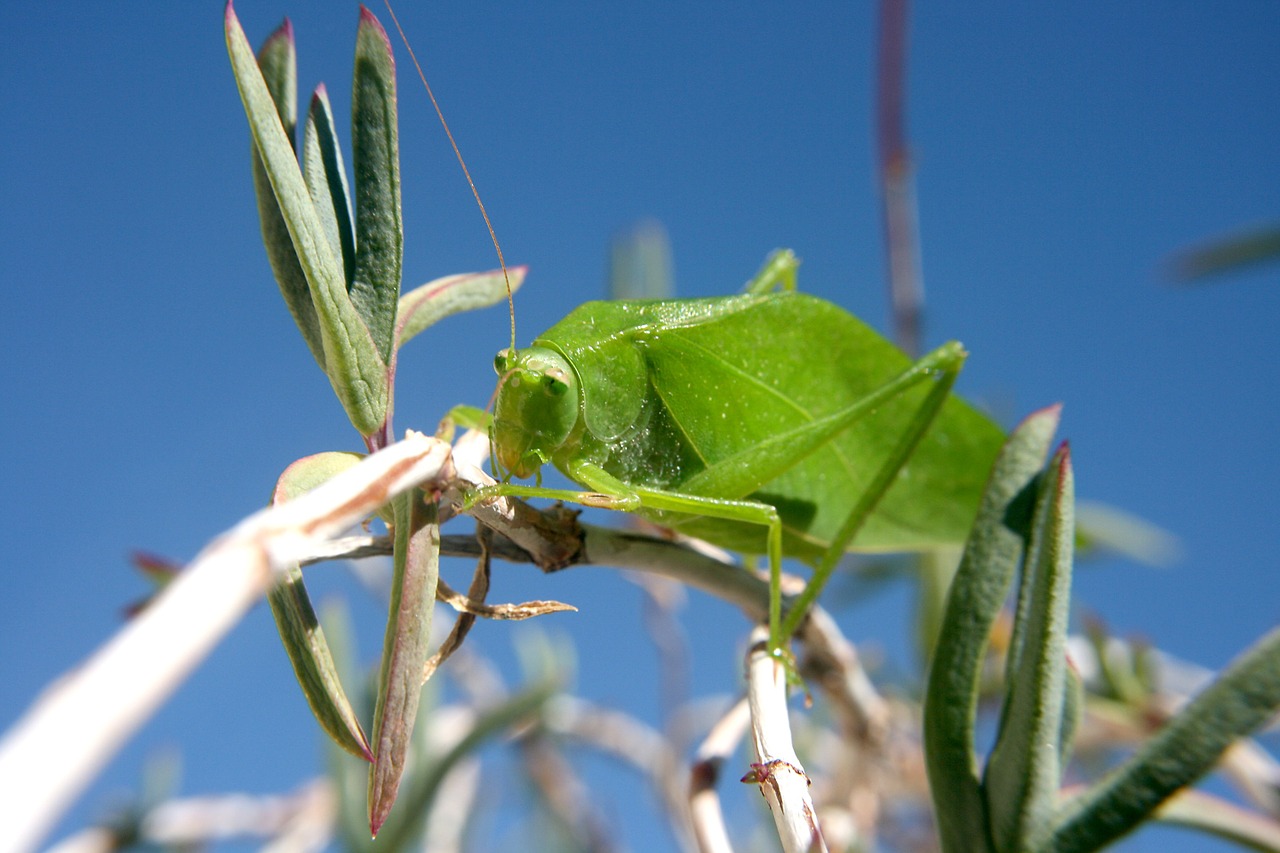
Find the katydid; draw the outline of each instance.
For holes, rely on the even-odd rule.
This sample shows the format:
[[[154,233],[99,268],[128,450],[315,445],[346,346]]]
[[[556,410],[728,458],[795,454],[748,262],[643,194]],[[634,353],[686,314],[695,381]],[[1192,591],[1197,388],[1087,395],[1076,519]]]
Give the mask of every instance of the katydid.
[[[471,503],[500,495],[549,498],[631,512],[731,550],[768,557],[770,650],[780,653],[846,550],[912,550],[963,543],[1002,435],[991,421],[948,393],[966,356],[962,346],[951,342],[912,364],[899,350],[849,313],[824,300],[795,292],[796,257],[782,251],[773,255],[741,295],[720,298],[586,303],[521,351],[516,349],[513,308],[510,346],[494,359],[500,377],[489,434],[501,483],[476,491]],[[784,554],[814,565],[814,576],[783,618],[780,565]],[[465,163],[406,38],[405,44],[474,194],[505,271],[498,242]],[[542,488],[539,469],[549,463],[590,492]],[[539,477],[534,487],[510,483],[512,478]]]
[[[946,399],[966,354],[957,343],[945,345],[914,364],[865,324],[831,303],[794,291],[796,258],[786,251],[775,255],[742,295],[705,299],[585,303],[523,350],[502,350],[494,361],[500,377],[491,429],[495,468],[505,481],[478,494],[550,498],[628,511],[734,551],[767,556],[770,573],[770,647],[780,653],[846,549],[905,550],[963,542],[987,471],[1002,438],[997,427],[962,402]],[[786,554],[814,565],[814,577],[783,619],[780,586],[781,560]],[[589,493],[512,484],[509,479],[535,476],[549,462]]]

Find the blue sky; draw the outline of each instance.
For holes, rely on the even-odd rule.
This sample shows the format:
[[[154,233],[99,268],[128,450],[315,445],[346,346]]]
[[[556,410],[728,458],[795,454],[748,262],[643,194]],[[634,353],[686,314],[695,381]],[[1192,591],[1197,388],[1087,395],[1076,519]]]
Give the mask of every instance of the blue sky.
[[[911,34],[908,127],[917,170],[929,344],[957,337],[972,352],[960,388],[1008,421],[1061,400],[1081,496],[1122,506],[1178,534],[1183,557],[1165,570],[1106,560],[1079,571],[1078,605],[1177,654],[1216,668],[1278,622],[1276,330],[1280,314],[1280,269],[1273,265],[1192,290],[1169,286],[1161,265],[1188,243],[1280,217],[1280,8],[1258,3],[916,4]],[[4,205],[0,212],[5,333],[0,339],[5,594],[0,597],[0,727],[11,723],[44,684],[83,657],[118,626],[120,607],[144,591],[126,558],[136,548],[187,559],[212,535],[262,505],[276,474],[298,455],[360,446],[281,304],[261,247],[247,162],[248,133],[223,47],[220,3],[21,4],[7,10],[0,51]],[[680,295],[731,293],[775,246],[792,246],[802,258],[801,285],[885,327],[884,270],[870,128],[873,13],[865,4],[505,4],[444,2],[399,9],[476,179],[509,261],[532,266],[516,312],[522,341],[602,291],[608,239],[638,218],[657,217],[670,230]],[[263,608],[256,609],[86,795],[69,826],[98,813],[159,748],[183,749],[187,793],[291,788],[319,767],[317,738]],[[607,571],[543,578],[524,568],[500,568],[494,598],[563,597],[584,611],[543,624],[577,643],[580,693],[656,716],[654,657],[640,630],[639,592]],[[427,101],[400,66],[406,287],[440,275],[495,266],[489,239]],[[396,428],[431,428],[451,404],[484,404],[492,390],[491,354],[506,342],[507,316],[496,310],[454,320],[409,346],[400,365]],[[236,10],[255,44],[289,14],[297,31],[302,91],[325,80],[341,127],[348,110],[355,5],[242,0]],[[731,690],[744,624],[729,608],[693,594],[684,618],[699,652],[696,673],[708,692]],[[898,589],[843,615],[847,633],[902,655],[909,604]],[[370,660],[382,631],[378,605],[332,568],[317,586],[350,596]],[[508,667],[519,632],[483,624],[476,640]],[[1123,850],[1204,849],[1194,836],[1157,834],[1127,842]],[[644,821],[619,805],[613,813],[629,832]]]

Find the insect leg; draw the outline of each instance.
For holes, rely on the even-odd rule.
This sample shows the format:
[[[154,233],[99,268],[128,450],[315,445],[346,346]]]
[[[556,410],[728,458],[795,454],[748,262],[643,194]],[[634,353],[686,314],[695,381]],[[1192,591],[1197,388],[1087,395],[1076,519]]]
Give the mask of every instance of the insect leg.
[[[843,554],[911,456],[939,413],[957,377],[965,357],[963,349],[956,345],[946,345],[920,359],[908,373],[938,378],[889,455],[851,511],[814,571],[812,578],[795,601],[773,642],[782,643],[795,631],[808,608],[817,598]]]
[[[768,609],[771,638],[777,636],[778,642],[771,642],[770,652],[777,655],[782,652],[781,564],[782,560],[782,522],[776,508],[766,503],[747,500],[716,498],[693,494],[636,486],[624,483],[592,463],[578,462],[568,472],[573,479],[606,494],[629,493],[638,499],[637,508],[707,517],[758,525],[766,528],[766,550],[770,568],[770,588]]]
[[[617,479],[596,465],[580,462],[569,473],[574,480],[590,487],[593,491],[562,490],[506,483],[483,487],[469,494],[463,506],[468,508],[485,499],[500,496],[550,499],[594,507],[633,512],[642,509],[710,517],[759,525],[767,529],[766,549],[770,567],[770,586],[768,610],[771,635],[785,636],[780,631],[782,620],[781,592],[782,532],[781,520],[774,506],[754,501],[721,499],[648,488],[636,488]],[[771,645],[770,652],[781,655],[781,643]]]
[[[630,512],[637,510],[641,505],[641,497],[626,489],[616,492],[607,492],[603,490],[585,491],[546,488],[538,486],[527,486],[509,483],[501,483],[477,489],[469,493],[463,503],[464,509],[468,509],[485,500],[501,496],[528,498],[540,498],[565,502],[591,507]]]

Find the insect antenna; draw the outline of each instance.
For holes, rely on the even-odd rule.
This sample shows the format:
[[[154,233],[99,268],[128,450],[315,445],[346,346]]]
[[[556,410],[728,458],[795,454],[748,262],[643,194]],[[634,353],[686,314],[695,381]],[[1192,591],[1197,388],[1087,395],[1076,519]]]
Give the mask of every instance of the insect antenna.
[[[384,0],[385,5],[434,108],[459,163],[481,213],[496,251],[506,286],[510,323],[510,350],[514,353],[516,346],[515,317],[511,284],[502,251],[493,226],[463,157],[431,88],[425,74],[389,0]]]

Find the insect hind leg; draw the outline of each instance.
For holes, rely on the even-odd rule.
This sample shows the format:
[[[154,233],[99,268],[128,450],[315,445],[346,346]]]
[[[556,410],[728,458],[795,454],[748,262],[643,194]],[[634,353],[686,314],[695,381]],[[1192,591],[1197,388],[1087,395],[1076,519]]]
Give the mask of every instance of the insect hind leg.
[[[816,568],[810,581],[796,599],[772,641],[781,645],[794,633],[811,604],[816,600],[837,564],[861,528],[895,480],[941,411],[967,355],[959,343],[951,342],[940,347],[922,358],[885,389],[930,378],[937,379],[892,450],[852,509]]]

